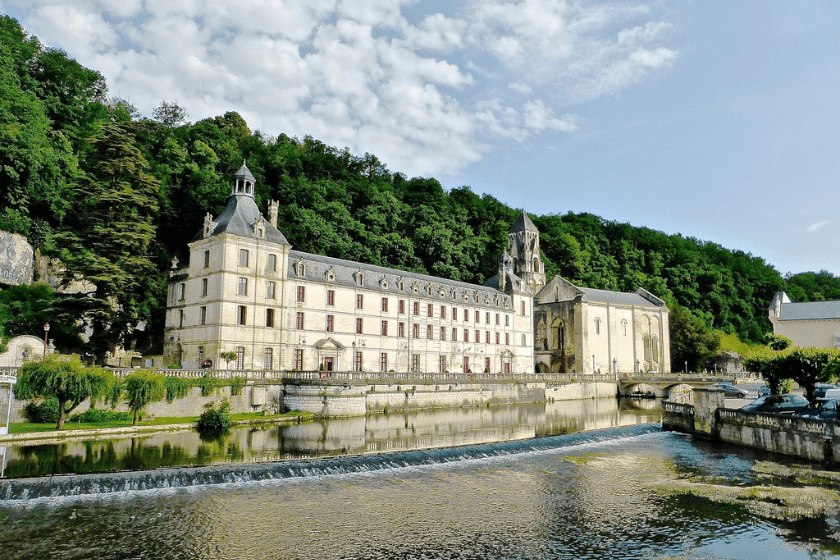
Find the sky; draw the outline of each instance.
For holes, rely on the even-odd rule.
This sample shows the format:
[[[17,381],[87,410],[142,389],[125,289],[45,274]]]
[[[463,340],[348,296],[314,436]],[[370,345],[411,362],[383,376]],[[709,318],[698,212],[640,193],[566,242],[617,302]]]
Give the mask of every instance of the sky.
[[[148,117],[163,100],[184,106],[193,122],[234,110],[263,135],[311,136],[333,146],[376,155],[394,173],[437,178],[447,189],[464,186],[536,215],[589,212],[610,220],[709,241],[765,259],[782,274],[824,270],[840,276],[840,184],[840,3],[833,0],[765,1],[641,0],[637,1],[495,0],[0,0],[0,12],[15,17],[28,32],[106,77],[110,95],[126,99]]]

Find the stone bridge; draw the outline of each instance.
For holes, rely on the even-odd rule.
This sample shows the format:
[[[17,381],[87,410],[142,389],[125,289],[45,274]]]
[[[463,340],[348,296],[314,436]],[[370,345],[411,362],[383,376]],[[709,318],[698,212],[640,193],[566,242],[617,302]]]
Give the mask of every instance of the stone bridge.
[[[687,374],[679,373],[621,373],[618,380],[618,390],[621,395],[641,395],[667,399],[676,402],[684,402],[690,400],[693,388],[703,388],[715,383],[726,381],[732,381],[732,374],[701,374],[691,373]]]

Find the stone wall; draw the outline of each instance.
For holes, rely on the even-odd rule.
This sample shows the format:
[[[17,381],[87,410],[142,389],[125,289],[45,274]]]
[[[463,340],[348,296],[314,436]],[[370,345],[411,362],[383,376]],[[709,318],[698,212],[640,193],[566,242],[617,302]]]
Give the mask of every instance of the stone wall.
[[[34,274],[34,260],[35,254],[33,248],[24,236],[0,230],[0,284],[11,285],[27,285],[32,283]]]

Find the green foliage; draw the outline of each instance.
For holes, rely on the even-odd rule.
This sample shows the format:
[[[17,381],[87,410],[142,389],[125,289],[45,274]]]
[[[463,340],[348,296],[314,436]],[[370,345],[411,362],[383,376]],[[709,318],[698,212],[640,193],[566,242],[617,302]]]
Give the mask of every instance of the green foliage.
[[[33,423],[47,423],[54,424],[58,421],[59,415],[59,407],[58,400],[54,398],[48,398],[39,403],[31,401],[25,405],[23,412],[29,421]]]
[[[24,335],[44,336],[43,326],[46,322],[50,323],[49,338],[54,339],[58,347],[79,347],[82,342],[79,336],[75,317],[55,307],[56,293],[48,284],[14,285],[0,290],[0,329],[8,338]]]
[[[241,394],[242,390],[246,384],[245,378],[237,376],[230,380],[231,394],[233,396],[237,396]]]
[[[130,374],[125,378],[124,389],[128,406],[133,413],[133,424],[137,425],[138,414],[150,403],[162,400],[166,395],[165,379],[162,375],[150,370],[138,370]]]
[[[744,365],[747,370],[761,374],[764,378],[773,393],[778,393],[788,380],[795,382],[806,390],[808,400],[815,401],[814,389],[817,382],[832,382],[836,380],[840,371],[840,351],[832,349],[790,347],[779,350],[773,350],[769,345],[756,351],[745,358]]]
[[[190,383],[186,380],[176,377],[166,377],[164,382],[165,390],[165,399],[170,403],[176,398],[182,398],[186,396],[190,387]]]
[[[742,356],[743,356],[755,349],[756,345],[743,342],[740,338],[737,333],[726,333],[722,331],[716,331],[715,333],[720,341],[719,351],[722,352],[731,351],[736,352]]]
[[[132,419],[132,414],[127,412],[121,412],[110,410],[91,408],[82,413],[72,415],[69,420],[72,422],[89,423],[96,423],[115,422],[128,421]]]
[[[233,361],[237,356],[236,352],[221,352],[220,354],[220,358],[224,360],[225,360],[226,363],[228,368],[231,361]]]
[[[720,340],[710,328],[700,319],[694,316],[686,309],[678,305],[671,305],[669,322],[670,326],[671,354],[671,371],[683,371],[687,364],[688,370],[692,372],[700,371],[704,367],[714,358],[720,345]]]
[[[113,409],[122,399],[125,384],[123,380],[115,379],[107,391],[105,397],[105,403],[110,404]]]
[[[209,397],[215,392],[218,387],[218,382],[215,378],[211,378],[207,374],[196,381],[201,390],[201,396],[205,397]]]
[[[230,425],[230,413],[229,415],[230,406],[227,400],[223,400],[218,410],[211,403],[206,411],[202,413],[198,421],[197,427],[199,431],[219,431],[227,429]]]
[[[764,338],[767,346],[771,349],[777,351],[784,350],[791,347],[793,344],[792,340],[788,338],[781,335],[776,335],[771,333],[767,333]]]
[[[18,372],[18,380],[14,387],[15,397],[19,399],[44,398],[54,398],[58,400],[59,412],[56,429],[61,431],[66,417],[83,401],[87,398],[93,399],[105,393],[109,386],[113,381],[113,374],[100,368],[87,366],[82,363],[77,355],[66,356],[55,354],[27,362]]]

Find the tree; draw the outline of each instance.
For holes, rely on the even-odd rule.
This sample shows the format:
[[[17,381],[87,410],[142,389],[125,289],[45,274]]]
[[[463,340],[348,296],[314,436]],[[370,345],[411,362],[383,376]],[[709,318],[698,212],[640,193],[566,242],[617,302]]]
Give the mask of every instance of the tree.
[[[186,120],[188,116],[186,109],[182,107],[175,102],[170,103],[163,100],[159,106],[153,109],[153,119],[168,128],[172,128],[180,125],[187,124]]]
[[[107,388],[113,381],[113,374],[99,367],[84,365],[77,355],[63,355],[54,354],[28,362],[18,371],[18,380],[14,387],[15,397],[20,399],[43,398],[55,398],[59,405],[59,416],[55,430],[61,430],[68,415],[87,398],[94,399],[104,394]]]
[[[840,351],[833,349],[791,347],[775,351],[771,346],[767,346],[746,357],[743,364],[748,370],[762,374],[774,394],[778,392],[780,387],[786,379],[791,379],[804,388],[808,399],[813,402],[815,398],[814,390],[817,382],[835,381],[840,371]],[[771,337],[770,343],[776,342]]]
[[[712,330],[701,320],[695,317],[686,309],[678,305],[674,304],[669,306],[671,311],[669,316],[671,349],[671,371],[681,371],[686,363],[689,371],[698,371],[714,357],[720,345],[720,340]]]
[[[788,338],[781,335],[776,335],[768,332],[765,336],[766,345],[772,350],[779,351],[784,350],[792,346],[792,340]]]
[[[230,362],[234,360],[237,356],[236,352],[230,351],[228,352],[224,352],[220,353],[220,357],[225,361],[229,370],[229,366]]]
[[[125,380],[124,389],[128,406],[133,413],[133,425],[137,425],[138,414],[147,404],[165,399],[166,394],[165,379],[163,375],[154,372],[150,370],[138,370],[128,375]]]

